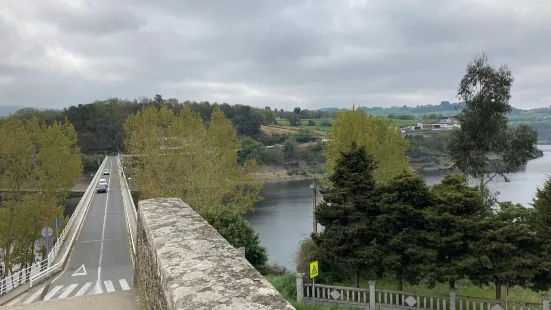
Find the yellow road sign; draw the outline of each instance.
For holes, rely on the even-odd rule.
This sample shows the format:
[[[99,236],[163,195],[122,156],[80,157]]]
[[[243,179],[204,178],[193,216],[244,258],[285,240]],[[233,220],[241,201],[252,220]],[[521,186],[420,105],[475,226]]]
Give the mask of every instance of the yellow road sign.
[[[310,263],[310,278],[314,278],[318,276],[319,272],[318,261],[314,261]]]

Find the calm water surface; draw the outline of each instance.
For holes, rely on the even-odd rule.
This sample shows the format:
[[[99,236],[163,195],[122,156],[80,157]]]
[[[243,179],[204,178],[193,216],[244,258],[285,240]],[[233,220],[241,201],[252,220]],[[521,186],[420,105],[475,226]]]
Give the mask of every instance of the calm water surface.
[[[266,184],[262,193],[264,200],[257,205],[255,212],[249,214],[245,217],[259,234],[262,244],[268,248],[270,263],[276,263],[286,267],[291,270],[295,270],[294,257],[300,241],[308,237],[312,230],[312,191],[310,187],[313,181],[293,181],[279,184]],[[524,171],[509,175],[510,182],[505,182],[502,178],[496,179],[490,183],[490,188],[500,191],[500,201],[510,201],[528,206],[532,200],[538,186],[542,185],[547,175],[551,175],[551,145],[542,145],[538,147],[545,153],[543,157],[529,162]],[[443,175],[425,176],[427,184],[435,184],[441,181]],[[318,195],[318,202],[322,196]]]

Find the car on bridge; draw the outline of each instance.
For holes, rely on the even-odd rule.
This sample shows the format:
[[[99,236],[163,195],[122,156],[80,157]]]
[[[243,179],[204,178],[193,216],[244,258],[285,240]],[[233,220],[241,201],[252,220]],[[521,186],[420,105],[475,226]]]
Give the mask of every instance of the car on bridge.
[[[108,188],[108,184],[106,179],[100,179],[97,186],[96,191],[97,189],[97,193],[102,193],[100,192],[106,193]]]
[[[97,193],[106,193],[108,187],[106,183],[98,183],[98,184],[96,189]]]
[[[103,169],[103,175],[109,175],[110,173],[109,169],[105,169],[104,171]]]

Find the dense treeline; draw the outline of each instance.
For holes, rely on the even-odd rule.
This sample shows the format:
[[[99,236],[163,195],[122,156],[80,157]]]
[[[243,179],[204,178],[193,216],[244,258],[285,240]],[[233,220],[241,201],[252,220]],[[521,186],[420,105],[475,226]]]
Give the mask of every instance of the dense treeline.
[[[518,285],[538,291],[548,290],[551,286],[551,266],[546,259],[550,253],[551,229],[547,224],[550,219],[551,178],[547,180],[542,189],[538,189],[532,208],[506,202],[495,203],[492,207],[488,206],[479,187],[470,187],[463,176],[450,174],[441,183],[434,186],[427,186],[420,176],[407,171],[397,175],[387,182],[377,182],[374,176],[378,164],[364,148],[353,145],[351,150],[341,153],[333,174],[329,177],[330,185],[322,190],[324,201],[316,208],[315,217],[324,228],[323,232],[312,235],[313,245],[308,245],[309,257],[322,259],[325,280],[342,280],[343,275],[352,274],[355,286],[359,286],[360,274],[370,279],[394,274],[398,281],[398,289],[402,290],[403,280],[415,285],[421,282],[429,284],[446,282],[453,288],[458,280],[467,279],[481,285],[495,284],[496,288],[496,298],[500,298],[502,285]]]
[[[123,124],[127,117],[146,107],[166,107],[177,114],[185,107],[189,107],[193,112],[198,113],[207,126],[212,113],[217,106],[231,121],[239,137],[250,137],[256,140],[264,138],[263,142],[270,144],[269,138],[264,137],[259,126],[276,123],[276,117],[286,118],[290,122],[297,122],[302,118],[315,118],[330,117],[329,112],[301,110],[298,113],[272,110],[268,107],[262,109],[238,104],[234,105],[203,102],[179,101],[175,99],[164,99],[159,95],[155,95],[154,98],[142,98],[133,101],[114,98],[102,101],[98,101],[88,104],[81,104],[60,110],[48,110],[44,111],[28,108],[19,110],[14,114],[25,120],[35,117],[45,124],[51,124],[56,121],[67,121],[73,125],[78,135],[78,143],[83,154],[90,154],[108,152],[116,152],[121,149],[123,138]]]

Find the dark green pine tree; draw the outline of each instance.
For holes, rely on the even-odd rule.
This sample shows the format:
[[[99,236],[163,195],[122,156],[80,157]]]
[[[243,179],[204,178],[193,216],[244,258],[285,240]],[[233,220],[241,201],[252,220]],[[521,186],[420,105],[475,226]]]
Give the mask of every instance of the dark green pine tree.
[[[425,228],[424,211],[433,205],[432,195],[429,188],[422,177],[415,173],[405,172],[395,177],[379,189],[380,197],[380,205],[379,230],[381,237],[381,245],[384,249],[385,254],[384,261],[387,269],[394,272],[398,280],[398,290],[403,291],[403,279],[413,284],[418,284],[430,270],[436,256],[436,252],[429,248],[424,234]]]
[[[538,291],[547,291],[551,286],[551,260],[548,258],[551,254],[551,177],[548,177],[545,182],[542,188],[538,188],[532,204],[534,210],[533,211],[531,220],[531,224],[536,233],[539,243],[538,251],[537,251],[540,258],[538,262],[533,266],[535,275],[531,282],[531,289]]]
[[[365,148],[353,144],[350,151],[342,152],[336,163],[334,171],[329,178],[330,186],[321,190],[324,201],[316,207],[315,216],[324,229],[321,233],[311,236],[324,255],[326,259],[343,265],[353,272],[354,287],[359,287],[360,271],[370,271],[369,277],[382,274],[381,251],[377,241],[378,233],[376,222],[380,214],[375,193],[376,189],[376,182],[373,176],[373,172],[377,167],[371,155],[367,154]]]
[[[529,209],[519,204],[513,204],[509,202],[502,202],[499,209],[493,212],[486,220],[482,230],[480,231],[481,239],[472,245],[479,256],[480,266],[473,265],[469,277],[473,281],[483,284],[495,283],[496,299],[501,299],[501,293],[503,284],[525,286],[533,278],[536,264],[539,258],[537,251],[539,245],[535,232],[531,226],[530,221],[533,209]]]
[[[429,245],[437,254],[436,261],[429,275],[429,280],[439,282],[448,282],[451,288],[455,288],[455,282],[471,272],[472,266],[478,264],[478,258],[472,245],[479,240],[484,219],[490,214],[485,207],[483,199],[479,188],[469,186],[463,176],[451,174],[446,176],[440,184],[435,185],[431,191],[434,197],[434,205],[425,211],[425,235]]]

